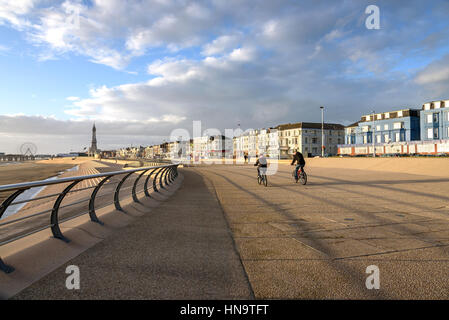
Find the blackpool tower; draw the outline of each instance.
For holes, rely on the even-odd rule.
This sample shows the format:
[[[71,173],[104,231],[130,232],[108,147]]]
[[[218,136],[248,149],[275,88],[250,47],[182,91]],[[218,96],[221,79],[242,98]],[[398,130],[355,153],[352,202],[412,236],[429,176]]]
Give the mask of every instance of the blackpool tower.
[[[97,147],[96,131],[95,122],[92,129],[92,140],[91,147],[89,149],[88,155],[91,156],[95,156],[98,152],[99,151]]]

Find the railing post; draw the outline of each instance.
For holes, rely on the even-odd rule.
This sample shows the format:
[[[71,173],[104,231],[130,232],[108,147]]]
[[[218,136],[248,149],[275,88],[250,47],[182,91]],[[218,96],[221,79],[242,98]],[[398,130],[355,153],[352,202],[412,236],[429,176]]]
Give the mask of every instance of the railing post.
[[[159,193],[159,189],[158,191],[156,183],[158,175],[162,172],[161,171],[160,169],[159,171],[157,171],[155,178],[153,180],[153,189],[154,191]]]
[[[164,173],[164,182],[166,187],[168,185],[168,181],[167,180],[168,174],[171,168],[172,167],[167,167],[167,169]]]
[[[136,191],[138,182],[143,175],[148,171],[150,170],[148,169],[146,170],[144,170],[136,179],[133,186],[132,191],[132,195],[134,202],[139,203],[141,203],[140,202],[137,197]]]
[[[89,203],[89,215],[91,219],[92,222],[95,222],[101,224],[99,225],[104,225],[104,223],[100,221],[96,215],[95,208],[95,198],[99,190],[107,180],[111,178],[113,176],[108,176],[101,180],[92,193]]]
[[[151,197],[148,191],[148,182],[151,176],[157,169],[156,167],[155,169],[153,169],[147,177],[144,184],[144,192],[147,197]]]
[[[73,182],[68,186],[64,189],[64,191],[60,194],[56,200],[52,210],[51,217],[51,230],[53,234],[54,238],[56,238],[64,241],[68,243],[70,240],[63,236],[63,235],[59,227],[59,221],[58,214],[60,205],[62,201],[69,191],[77,184],[84,180],[78,180]]]
[[[176,177],[175,178],[176,172],[176,167],[178,166],[174,166],[173,169],[172,174],[171,172],[171,177],[172,181],[175,181]]]
[[[30,188],[25,188],[27,189],[21,189],[17,190],[6,199],[3,202],[0,207],[0,219],[1,219],[4,213],[11,203],[21,194],[26,190]]]
[[[165,187],[163,185],[165,174],[168,168],[167,166],[166,168],[164,168],[161,174],[160,180],[159,183],[161,189],[165,189]]]
[[[121,207],[119,201],[119,195],[120,189],[123,184],[128,177],[134,173],[132,172],[131,172],[126,175],[125,176],[119,183],[116,188],[114,195],[114,200],[115,208],[119,211],[125,212],[124,211]]]
[[[4,263],[0,257],[0,270],[8,274],[14,271],[15,269],[12,267]]]
[[[168,174],[167,173],[169,183],[171,184],[173,182],[172,179],[173,166],[171,167],[170,168]]]
[[[170,175],[171,175],[172,167],[173,166],[170,166],[167,171],[166,176],[166,180],[165,178],[166,184],[167,185],[171,184]]]
[[[176,179],[178,175],[178,165],[176,165],[175,169],[174,178]]]

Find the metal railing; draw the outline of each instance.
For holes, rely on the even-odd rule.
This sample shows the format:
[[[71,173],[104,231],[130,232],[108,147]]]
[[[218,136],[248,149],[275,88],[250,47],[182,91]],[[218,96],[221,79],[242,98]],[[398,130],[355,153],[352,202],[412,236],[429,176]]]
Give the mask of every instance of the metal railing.
[[[158,193],[167,186],[175,181],[178,175],[178,163],[117,171],[88,175],[71,177],[14,184],[0,186],[0,192],[7,192],[12,193],[0,204],[0,219],[5,213],[9,206],[24,204],[34,201],[58,196],[57,197],[51,209],[31,214],[27,216],[5,221],[0,220],[0,227],[0,231],[3,226],[9,225],[51,212],[50,217],[50,224],[43,227],[41,226],[23,234],[6,240],[7,241],[0,240],[0,246],[28,236],[48,228],[50,228],[54,238],[67,242],[71,241],[63,235],[59,226],[61,222],[70,220],[85,214],[89,214],[91,221],[103,225],[96,215],[95,206],[95,201],[98,193],[101,188],[106,185],[116,185],[113,197],[113,203],[116,210],[124,212],[120,204],[120,191],[132,188],[131,194],[134,202],[140,203],[137,194],[143,192],[146,197],[151,197],[149,189],[152,189]],[[17,197],[27,190],[33,188],[70,183],[61,192],[14,202]],[[88,211],[60,220],[59,214],[59,210],[68,207],[88,201]],[[61,206],[61,203],[68,194],[87,190],[94,189],[89,197]],[[101,178],[97,184],[89,187],[73,190],[74,187],[84,180],[95,179]],[[0,256],[0,269],[6,273],[11,273],[15,269],[4,263]],[[135,173],[139,173],[130,187],[122,189],[123,185],[128,178]],[[149,173],[144,181],[142,191],[137,192],[137,187],[140,180],[148,171]],[[116,177],[120,177],[119,181],[114,183],[111,182],[105,183]],[[152,185],[148,186],[152,176]],[[102,197],[109,195],[109,193],[101,196]],[[110,203],[102,207],[112,204]]]

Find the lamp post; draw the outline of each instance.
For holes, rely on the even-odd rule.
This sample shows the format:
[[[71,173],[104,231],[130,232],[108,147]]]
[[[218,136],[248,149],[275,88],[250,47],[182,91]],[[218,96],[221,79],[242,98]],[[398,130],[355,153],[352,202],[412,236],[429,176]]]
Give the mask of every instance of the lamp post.
[[[375,156],[375,112],[374,110],[372,111],[373,115],[373,132],[372,130],[373,134],[372,138],[373,152],[373,159]]]
[[[321,128],[322,134],[322,144],[321,148],[322,152],[321,153],[323,158],[324,156],[324,107],[322,106],[320,106],[322,119],[322,124]]]

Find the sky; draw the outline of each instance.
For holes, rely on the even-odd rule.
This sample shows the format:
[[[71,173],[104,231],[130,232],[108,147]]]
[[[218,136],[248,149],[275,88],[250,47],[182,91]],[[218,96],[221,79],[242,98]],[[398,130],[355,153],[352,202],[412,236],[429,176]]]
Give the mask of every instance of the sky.
[[[266,1],[220,0],[197,1],[181,0],[72,0],[62,1],[40,0],[0,0],[0,152],[18,153],[23,142],[33,142],[40,153],[80,151],[89,146],[92,124],[96,123],[98,147],[105,150],[128,146],[149,145],[169,140],[173,129],[185,129],[192,132],[192,121],[201,121],[202,130],[216,128],[223,132],[227,129],[265,128],[292,122],[321,122],[320,105],[325,107],[325,122],[351,124],[365,114],[409,108],[420,108],[424,102],[449,98],[449,0],[369,1],[318,1],[280,0]],[[372,14],[364,12],[370,4],[379,7],[379,29],[368,29],[365,22]]]

